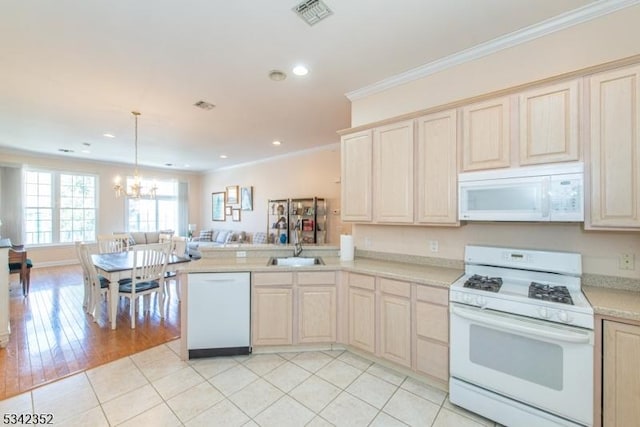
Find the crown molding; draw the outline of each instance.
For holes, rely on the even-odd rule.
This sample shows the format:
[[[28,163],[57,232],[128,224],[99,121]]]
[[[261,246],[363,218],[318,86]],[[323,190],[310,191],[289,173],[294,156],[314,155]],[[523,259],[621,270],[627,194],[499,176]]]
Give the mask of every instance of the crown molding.
[[[640,4],[640,0],[600,0],[533,25],[486,42],[415,68],[345,94],[351,102],[416,80],[458,65],[484,57],[492,54],[536,39],[573,26],[595,19],[620,10]]]
[[[204,172],[208,174],[221,171],[252,166],[257,164],[266,163],[277,160],[301,156],[321,151],[340,150],[341,144],[337,142],[296,151],[281,154],[247,162],[230,165],[218,168],[214,168]]]

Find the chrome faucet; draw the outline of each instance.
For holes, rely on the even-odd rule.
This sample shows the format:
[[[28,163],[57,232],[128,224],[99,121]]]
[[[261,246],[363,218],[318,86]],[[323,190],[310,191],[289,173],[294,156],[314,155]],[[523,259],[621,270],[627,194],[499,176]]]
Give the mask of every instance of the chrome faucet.
[[[297,257],[302,253],[303,249],[302,245],[300,242],[299,230],[297,226],[293,229],[293,234],[292,238],[294,245],[293,257]]]

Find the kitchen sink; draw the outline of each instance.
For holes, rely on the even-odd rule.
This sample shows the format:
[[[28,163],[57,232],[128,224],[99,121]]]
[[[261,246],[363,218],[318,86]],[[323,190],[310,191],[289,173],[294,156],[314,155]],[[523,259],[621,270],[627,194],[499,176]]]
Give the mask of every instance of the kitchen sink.
[[[285,266],[294,267],[303,266],[324,265],[322,258],[318,257],[271,257],[268,262],[267,266]]]

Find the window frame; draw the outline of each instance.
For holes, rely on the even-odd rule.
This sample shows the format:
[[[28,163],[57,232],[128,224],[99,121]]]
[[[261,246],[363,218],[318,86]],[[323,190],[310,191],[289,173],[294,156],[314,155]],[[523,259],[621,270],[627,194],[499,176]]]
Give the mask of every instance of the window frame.
[[[93,178],[94,182],[93,197],[94,224],[93,235],[92,239],[82,239],[89,241],[95,241],[98,232],[99,216],[99,200],[100,182],[98,174],[74,171],[49,169],[43,168],[25,168],[23,174],[23,207],[22,209],[25,244],[31,247],[39,247],[74,244],[74,241],[62,241],[61,239],[63,234],[61,221],[62,215],[60,210],[68,208],[62,208],[62,176],[67,175],[73,177]],[[34,233],[28,231],[27,222],[28,218],[27,213],[28,209],[41,209],[40,205],[32,206],[28,205],[29,194],[27,189],[30,184],[27,179],[28,173],[49,174],[50,178],[50,194],[51,206],[47,208],[51,210],[51,240],[48,242],[41,242],[39,238],[37,243],[30,241],[29,235]]]

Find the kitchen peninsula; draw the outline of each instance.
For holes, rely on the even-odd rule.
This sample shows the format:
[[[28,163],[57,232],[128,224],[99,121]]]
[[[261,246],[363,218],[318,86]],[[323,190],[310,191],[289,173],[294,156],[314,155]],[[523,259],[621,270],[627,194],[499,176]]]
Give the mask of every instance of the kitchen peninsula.
[[[210,249],[203,251],[203,258],[193,262],[182,272],[182,302],[189,300],[189,276],[201,273],[251,272],[251,341],[254,352],[293,349],[309,349],[345,347],[366,357],[374,358],[446,390],[448,377],[448,288],[463,272],[461,262],[390,254],[366,253],[367,257],[359,257],[354,261],[340,261],[338,247],[324,246],[306,246],[301,257],[320,257],[324,264],[305,266],[275,266],[268,263],[272,257],[291,257],[293,247],[263,246]],[[182,336],[181,358],[188,359],[188,319],[189,305],[181,312]]]

